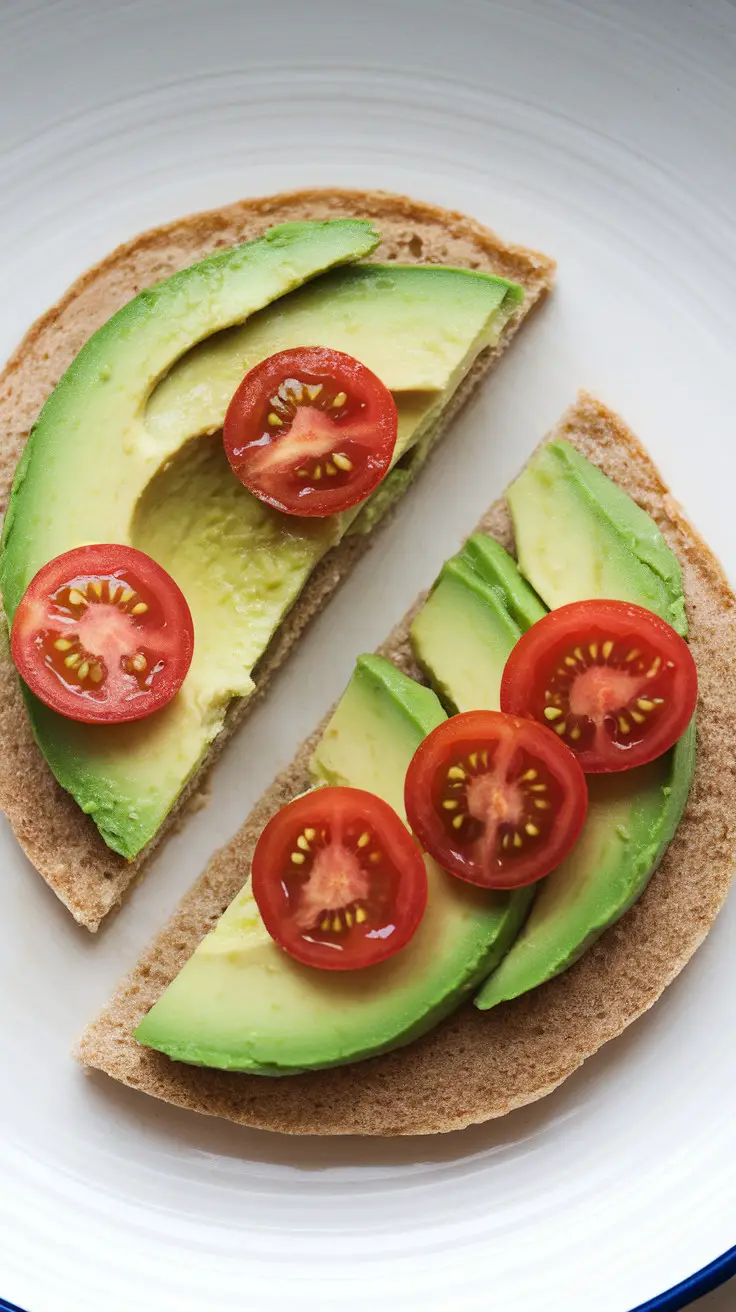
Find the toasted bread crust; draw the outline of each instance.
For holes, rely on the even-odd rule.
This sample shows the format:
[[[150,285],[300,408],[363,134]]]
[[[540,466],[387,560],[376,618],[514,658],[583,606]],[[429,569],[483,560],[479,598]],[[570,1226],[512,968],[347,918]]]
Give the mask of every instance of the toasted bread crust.
[[[78,279],[61,301],[31,327],[0,377],[0,510],[5,511],[18,459],[40,407],[82,345],[117,309],[141,290],[219,248],[259,236],[268,226],[285,221],[357,216],[374,219],[384,238],[372,259],[446,263],[498,273],[524,285],[525,303],[507,326],[498,347],[481,355],[456,395],[437,434],[438,440],[472,391],[509,344],[523,319],[551,286],[555,265],[545,255],[503,244],[491,231],[459,214],[383,192],[309,190],[244,201],[220,209],[194,215],[150,231],[124,245]],[[204,775],[238,724],[255,705],[308,624],[371,544],[374,535],[346,539],[320,563],[255,671],[256,694],[232,705],[225,727],[152,844],[132,863],[108,849],[93,823],[55,781],[34,741],[5,636],[0,639],[0,804],[30,860],[78,922],[94,932],[141,873],[154,847],[181,817],[187,803],[201,787]]]
[[[124,1083],[179,1106],[246,1125],[288,1133],[389,1135],[445,1132],[503,1115],[552,1091],[588,1057],[651,1006],[700,945],[727,895],[736,851],[736,771],[733,766],[733,744],[736,739],[736,600],[715,557],[681,513],[642,446],[618,417],[588,395],[581,395],[551,436],[564,437],[623,487],[655,520],[682,563],[692,648],[699,668],[698,761],[686,813],[660,867],[639,902],[566,973],[521,998],[482,1014],[469,1003],[421,1040],[393,1053],[338,1069],[276,1080],[187,1067],[137,1044],[132,1032],[247,878],[252,850],[266,821],[278,807],[309,785],[307,764],[322,727],[300,749],[291,767],[274,782],[233,840],[222,849],[79,1044],[79,1061]],[[409,625],[421,598],[381,649],[405,671],[417,677],[408,640]],[[509,513],[503,500],[493,506],[478,527],[513,548]]]

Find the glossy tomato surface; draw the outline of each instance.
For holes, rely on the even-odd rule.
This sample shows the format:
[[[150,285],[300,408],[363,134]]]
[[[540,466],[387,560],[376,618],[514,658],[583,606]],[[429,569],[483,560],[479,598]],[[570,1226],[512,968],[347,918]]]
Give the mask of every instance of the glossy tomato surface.
[[[390,392],[372,371],[347,354],[324,347],[294,348],[267,358],[247,374],[230,403],[225,420],[223,437],[227,457],[236,476],[256,497],[290,515],[324,517],[357,506],[376,488],[390,467],[397,436],[397,408]]]
[[[145,553],[124,545],[101,544],[82,546],[53,559],[36,574],[21,600],[13,620],[11,638],[13,660],[24,682],[43,703],[68,718],[90,723],[115,723],[140,719],[166,705],[180,689],[191,663],[194,644],[193,618],[183,594],[169,574]]]
[[[663,754],[683,734],[695,711],[698,683],[695,663],[687,643],[664,621],[650,611],[629,603],[601,599],[569,604],[551,612],[528,630],[515,646],[506,665],[501,685],[501,707],[507,713],[528,716],[549,727],[576,755],[586,773],[621,771],[641,765]]]
[[[403,822],[387,803],[367,791],[345,787],[321,787],[303,795],[280,810],[266,826],[256,846],[252,867],[252,891],[269,934],[286,952],[304,964],[330,970],[352,970],[379,963],[405,947],[419,926],[427,903],[427,880],[423,857]]]
[[[447,871],[467,881],[489,888],[510,889],[539,880],[561,863],[576,841],[586,816],[588,798],[584,775],[574,755],[544,728],[527,719],[482,710],[459,714],[442,723],[422,742],[410,764],[405,784],[405,803],[408,820],[424,849]]]

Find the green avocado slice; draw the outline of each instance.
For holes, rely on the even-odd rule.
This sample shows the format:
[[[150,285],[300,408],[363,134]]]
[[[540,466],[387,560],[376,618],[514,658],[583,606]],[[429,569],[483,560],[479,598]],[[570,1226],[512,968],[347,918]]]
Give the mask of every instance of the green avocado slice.
[[[496,540],[479,531],[468,538],[459,554],[493,591],[519,629],[523,632],[547,613],[547,609],[523,577],[515,561]]]
[[[444,266],[376,264],[343,268],[305,286],[239,326],[219,334],[185,356],[170,372],[152,397],[148,410],[148,426],[158,434],[205,432],[218,430],[231,398],[245,373],[261,360],[299,343],[330,347],[353,355],[373,371],[392,392],[446,392],[466,370],[465,352],[489,327],[489,309],[497,309],[489,339],[496,338],[503,324],[523,298],[523,289],[502,279]],[[436,324],[431,334],[427,333],[427,320]]]
[[[637,603],[658,614],[683,636],[687,631],[680,565],[651,517],[621,489],[563,439],[544,443],[506,493],[514,524],[519,568],[549,608],[590,597],[605,597]]]
[[[477,532],[465,544],[459,553],[446,562],[428,598],[411,625],[410,638],[415,659],[451,714],[480,708],[498,709],[500,705],[500,687],[504,666],[520,635],[547,612],[521,575],[514,561],[494,539]]]
[[[686,803],[695,766],[695,726],[694,721],[672,751],[650,765],[611,776],[588,776],[589,812],[580,840],[561,866],[540,882],[538,895],[518,940],[479,993],[475,1005],[484,1010],[529,991],[567,968],[640,897],[676,830]],[[623,491],[564,442],[553,442],[539,451],[507,494],[513,517],[520,562],[545,602],[552,606],[593,596],[609,596],[626,599],[655,610],[682,633],[686,625],[680,566],[653,521]]]
[[[427,266],[348,266],[296,287],[324,268],[369,252],[379,238],[365,221],[340,220],[326,223],[282,225],[259,241],[217,255],[137,297],[96,334],[82,350],[41,413],[16,477],[0,558],[0,583],[9,620],[33,572],[47,559],[83,541],[127,541],[157,558],[183,588],[194,617],[196,654],[181,693],[157,715],[131,725],[91,726],[65,720],[25,692],[34,733],[58,781],[94,819],[107,845],[131,859],[151,841],[222,726],[232,697],[247,697],[254,687],[252,670],[321,557],[348,531],[369,531],[404,488],[429,444],[445,404],[480,349],[496,339],[522,293],[514,285],[485,274]],[[345,515],[306,521],[280,515],[250,495],[231,474],[218,434],[229,398],[222,360],[248,366],[263,352],[306,342],[347,345],[385,370],[398,389],[399,432],[395,460],[400,462],[365,506]],[[435,358],[439,390],[422,391]],[[400,458],[411,450],[410,467]]]
[[[445,563],[429,598],[412,623],[410,637],[415,659],[451,714],[484,707],[498,709],[501,678],[506,661],[522,632],[497,595],[467,563],[461,554]]]
[[[404,950],[380,965],[353,972],[328,972],[303,967],[291,959],[268,937],[247,884],[136,1030],[137,1040],[180,1061],[264,1075],[282,1075],[359,1060],[407,1043],[432,1027],[474,990],[515,938],[528,906],[529,892],[489,894],[449,877],[427,858],[429,901],[422,925]],[[424,736],[446,718],[436,697],[379,656],[360,657],[353,677],[315,751],[311,770],[317,783],[348,784],[379,794],[402,815],[404,777],[411,757]]]

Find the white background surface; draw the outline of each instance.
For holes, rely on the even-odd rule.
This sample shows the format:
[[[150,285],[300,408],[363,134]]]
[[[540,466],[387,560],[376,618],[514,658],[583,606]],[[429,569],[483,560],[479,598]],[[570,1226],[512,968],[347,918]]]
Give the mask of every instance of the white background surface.
[[[193,209],[300,184],[383,186],[459,208],[560,259],[560,289],[464,417],[397,518],[303,644],[303,648],[215,773],[213,803],[172,840],[119,919],[95,941],[74,926],[22,857],[6,827],[0,828],[0,973],[3,1073],[0,1089],[0,1293],[32,1312],[178,1312],[273,1308],[408,1308],[530,1312],[624,1312],[690,1274],[736,1242],[734,989],[735,907],[731,903],[700,953],[655,1010],[544,1103],[492,1125],[434,1141],[365,1144],[281,1140],[194,1118],[77,1071],[68,1054],[73,1041],[158,924],[345,683],[357,652],[375,647],[582,384],[622,411],[648,445],[695,521],[736,575],[733,529],[734,293],[733,235],[736,9],[724,0],[567,1],[375,0],[370,5],[126,0],[0,0],[0,355],[81,270],[135,231]],[[724,1292],[712,1301],[713,1312],[734,1305]]]

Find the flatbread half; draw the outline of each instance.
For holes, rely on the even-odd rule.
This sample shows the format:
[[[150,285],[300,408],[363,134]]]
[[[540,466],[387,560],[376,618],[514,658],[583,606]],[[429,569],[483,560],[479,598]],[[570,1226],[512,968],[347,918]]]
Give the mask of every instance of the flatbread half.
[[[56,306],[33,325],[0,377],[0,510],[5,511],[18,458],[44,401],[85,341],[118,309],[141,290],[221,248],[254,238],[276,223],[350,216],[371,218],[384,238],[372,257],[377,261],[431,262],[483,270],[507,277],[524,286],[526,299],[507,325],[496,349],[483,351],[448,407],[435,437],[438,441],[466,400],[510,343],[522,322],[551,286],[555,265],[547,256],[503,243],[494,233],[462,215],[388,193],[339,190],[310,190],[239,202],[150,230],[120,248],[80,278]],[[372,543],[381,526],[369,535],[349,537],[329,553],[315,570],[254,672],[256,691],[247,699],[232,704],[224,728],[153,842],[132,863],[108,849],[92,821],[56,782],[34,740],[3,630],[0,626],[0,804],[28,858],[79,923],[94,932],[140,874],[157,842],[182,818],[187,802],[196,798],[206,772],[237,725],[255,705],[309,623]]]
[[[641,899],[570,970],[527,995],[482,1014],[468,1003],[427,1036],[395,1052],[341,1068],[277,1079],[188,1067],[135,1043],[133,1031],[246,880],[255,843],[266,821],[281,805],[309,786],[308,761],[322,727],[301,747],[292,765],[273,783],[234,839],[218,854],[78,1046],[79,1061],[130,1086],[174,1104],[245,1125],[289,1133],[403,1135],[451,1131],[496,1117],[548,1094],[607,1041],[615,1037],[655,1002],[702,942],[726,897],[736,854],[736,771],[733,766],[736,737],[736,600],[715,557],[681,513],[643,447],[615,414],[584,393],[550,436],[563,437],[610,476],[653,517],[682,564],[692,649],[699,669],[698,760],[691,795],[677,834]],[[407,631],[421,599],[381,650],[416,678]],[[514,548],[506,504],[494,504],[478,527]]]

